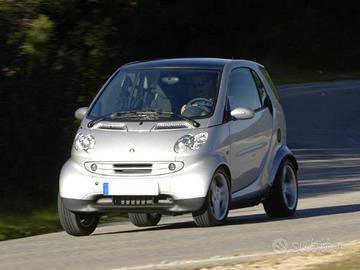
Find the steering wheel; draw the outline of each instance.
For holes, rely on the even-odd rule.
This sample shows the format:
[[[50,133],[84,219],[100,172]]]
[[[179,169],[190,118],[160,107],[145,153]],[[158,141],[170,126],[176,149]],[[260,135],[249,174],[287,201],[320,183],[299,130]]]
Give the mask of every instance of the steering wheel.
[[[197,107],[207,112],[208,114],[211,113],[211,108],[213,105],[213,101],[206,98],[193,98],[195,99],[191,99],[186,105],[186,107],[191,106]]]

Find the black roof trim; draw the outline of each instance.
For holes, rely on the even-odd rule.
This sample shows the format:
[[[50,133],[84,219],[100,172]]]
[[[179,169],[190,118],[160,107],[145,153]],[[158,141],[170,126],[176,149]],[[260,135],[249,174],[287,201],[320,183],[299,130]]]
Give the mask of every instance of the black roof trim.
[[[214,58],[175,58],[173,59],[163,59],[143,61],[137,61],[125,64],[121,68],[132,69],[136,69],[157,68],[214,68],[221,69],[228,63],[233,60],[228,59]]]

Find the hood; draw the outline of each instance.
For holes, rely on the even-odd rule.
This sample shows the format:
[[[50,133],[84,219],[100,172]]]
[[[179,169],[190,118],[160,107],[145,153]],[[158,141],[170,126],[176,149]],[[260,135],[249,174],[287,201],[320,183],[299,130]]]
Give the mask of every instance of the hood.
[[[80,128],[78,132],[85,134],[91,134],[95,139],[95,147],[87,152],[82,151],[80,152],[73,149],[73,155],[77,156],[81,156],[83,160],[92,161],[115,161],[119,162],[138,161],[176,161],[176,154],[174,150],[174,146],[178,139],[184,135],[198,132],[202,129],[192,128],[187,122],[179,121],[173,122],[129,122],[125,123],[109,122],[102,122],[90,129],[86,128]]]

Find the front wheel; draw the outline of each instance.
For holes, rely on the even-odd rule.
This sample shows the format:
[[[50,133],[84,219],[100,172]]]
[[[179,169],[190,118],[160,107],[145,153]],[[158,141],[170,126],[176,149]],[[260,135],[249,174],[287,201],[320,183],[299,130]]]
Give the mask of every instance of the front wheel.
[[[201,227],[205,227],[219,225],[223,223],[226,219],[229,211],[230,196],[229,180],[227,174],[223,170],[219,169],[215,173],[212,179],[206,200],[202,209],[198,212],[193,214],[194,221],[197,226]]]
[[[153,226],[157,225],[161,218],[161,214],[155,213],[128,213],[129,218],[130,220],[135,226],[140,227]]]
[[[297,174],[293,164],[289,160],[285,160],[279,168],[269,194],[268,198],[264,201],[263,205],[266,213],[269,217],[287,217],[291,216],[295,213],[297,205],[298,199],[298,187]]]
[[[64,230],[69,234],[75,236],[85,236],[89,235],[96,229],[99,219],[97,215],[85,213],[78,213],[72,212],[65,207],[59,195],[58,196],[58,211],[60,222]]]

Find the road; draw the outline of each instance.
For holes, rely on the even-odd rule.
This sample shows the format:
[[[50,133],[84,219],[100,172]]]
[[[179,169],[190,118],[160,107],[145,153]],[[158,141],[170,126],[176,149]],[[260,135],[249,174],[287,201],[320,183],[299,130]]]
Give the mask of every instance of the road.
[[[197,263],[203,264],[210,261],[233,256],[244,258],[258,254],[275,252],[280,250],[306,248],[322,246],[336,246],[355,240],[360,240],[360,81],[339,81],[318,83],[290,85],[280,87],[281,98],[287,117],[289,146],[295,153],[300,163],[300,199],[296,215],[290,219],[271,220],[265,214],[261,206],[231,211],[227,222],[224,226],[209,228],[196,228],[190,215],[164,218],[158,227],[138,229],[126,221],[98,228],[92,236],[80,238],[70,237],[63,232],[0,242],[0,269],[88,269],[147,269],[149,265],[161,269],[187,268]]]

